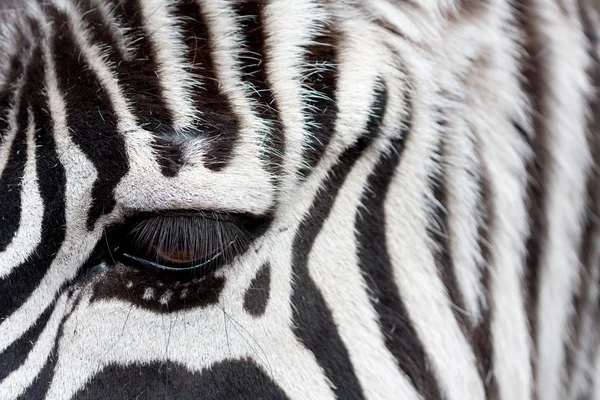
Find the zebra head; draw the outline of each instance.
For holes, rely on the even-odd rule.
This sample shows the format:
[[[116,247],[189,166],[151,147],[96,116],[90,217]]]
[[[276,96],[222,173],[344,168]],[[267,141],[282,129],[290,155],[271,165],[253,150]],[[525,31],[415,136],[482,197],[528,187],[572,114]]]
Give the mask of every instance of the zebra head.
[[[373,224],[381,224],[383,209],[366,214],[357,210],[366,201],[380,203],[389,183],[390,173],[378,174],[364,189],[374,168],[393,171],[411,123],[410,88],[396,51],[385,45],[385,33],[356,9],[311,1],[27,1],[6,11],[2,62],[1,398],[127,398],[141,390],[162,397],[177,393],[222,393],[228,399],[245,381],[252,382],[246,394],[282,395],[294,387],[292,375],[304,376],[318,396],[331,394],[332,388],[320,368],[338,368],[350,362],[318,284],[322,279],[340,279],[338,289],[352,295],[343,276],[318,276],[342,272],[346,263],[354,263],[359,246],[365,257],[387,260],[367,243],[350,242],[358,223],[365,236]],[[340,391],[361,392],[355,374],[346,367],[330,377]],[[319,267],[312,277],[308,267],[310,254],[316,244],[321,258],[315,265],[339,264],[338,272]],[[273,364],[275,353],[292,355],[297,370]],[[336,201],[347,178],[355,183],[348,193]],[[142,379],[114,387],[144,370]],[[371,234],[384,241],[381,225]],[[286,385],[272,374],[287,374]],[[163,387],[162,379],[176,379]]]
[[[597,316],[598,170],[599,142],[589,110],[596,107],[598,56],[596,18],[583,3],[550,1],[240,0],[6,0],[0,6],[0,399],[259,398],[330,399],[531,399],[592,398],[591,372],[600,362],[590,355],[598,342]]]

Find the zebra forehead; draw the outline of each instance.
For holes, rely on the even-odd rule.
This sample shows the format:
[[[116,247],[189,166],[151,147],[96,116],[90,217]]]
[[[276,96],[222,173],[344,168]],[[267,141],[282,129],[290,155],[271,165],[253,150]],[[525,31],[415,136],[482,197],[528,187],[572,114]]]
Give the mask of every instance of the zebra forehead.
[[[61,117],[53,120],[52,128],[58,133],[70,131],[70,137],[100,174],[93,188],[93,202],[88,221],[89,229],[102,213],[110,213],[118,202],[124,209],[191,208],[221,208],[262,214],[273,207],[281,176],[308,176],[332,141],[353,142],[360,134],[359,128],[371,110],[371,98],[383,80],[390,55],[375,34],[363,39],[342,26],[343,18],[321,4],[310,2],[280,5],[256,1],[227,4],[218,2],[98,1],[90,0],[77,2],[57,1],[10,9],[22,17],[6,19],[7,35],[27,38],[25,49],[11,56],[3,90],[7,102],[18,98],[19,81],[39,79],[38,90],[45,92],[47,101],[36,106]],[[339,115],[340,80],[362,80],[364,87],[351,94],[346,115]],[[374,57],[363,61],[352,54],[369,45]],[[287,24],[297,24],[299,29],[289,30],[281,23],[284,9]],[[355,99],[363,92],[366,102]]]

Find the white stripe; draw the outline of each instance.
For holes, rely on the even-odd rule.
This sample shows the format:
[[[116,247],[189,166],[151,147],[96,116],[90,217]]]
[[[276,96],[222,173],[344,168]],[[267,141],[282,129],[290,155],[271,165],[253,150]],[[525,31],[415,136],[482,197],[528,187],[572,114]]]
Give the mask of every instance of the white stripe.
[[[596,354],[596,358],[593,362],[593,371],[591,372],[593,388],[591,399],[596,400],[600,399],[600,351],[597,349],[595,349]]]
[[[190,95],[194,82],[185,69],[184,55],[186,48],[182,40],[182,36],[174,24],[174,17],[170,13],[172,5],[162,0],[146,0],[140,2],[140,7],[143,18],[143,28],[152,43],[157,69],[156,74],[159,79],[162,89],[162,97],[174,118],[175,127],[180,128],[191,124],[197,112],[192,103]]]
[[[302,77],[304,73],[306,48],[318,34],[318,27],[322,18],[327,17],[326,11],[319,7],[313,0],[305,0],[290,2],[286,0],[272,0],[264,8],[264,27],[266,39],[265,43],[268,53],[267,74],[270,85],[278,106],[280,118],[285,131],[285,148],[282,168],[284,176],[281,181],[280,196],[286,196],[297,184],[297,173],[302,164],[303,145],[308,134],[305,123],[308,117],[305,112],[303,101],[305,90],[302,85]]]
[[[483,261],[479,240],[479,228],[483,222],[481,211],[481,184],[475,176],[480,175],[480,167],[476,154],[474,134],[466,122],[459,117],[455,119],[455,115],[463,116],[470,110],[461,107],[446,109],[449,118],[446,131],[445,146],[443,153],[443,162],[446,162],[445,183],[447,190],[448,227],[450,234],[449,246],[458,285],[465,302],[465,310],[471,321],[476,326],[481,319],[481,307],[487,307],[481,280],[482,276]]]
[[[583,301],[584,307],[578,317],[581,321],[577,348],[571,348],[570,351],[574,352],[573,365],[573,374],[569,386],[569,399],[577,399],[582,398],[591,391],[593,382],[594,360],[592,355],[598,352],[596,348],[600,342],[600,328],[598,325],[597,317],[599,309],[600,297],[600,288],[597,283],[600,277],[600,226],[596,224],[596,227],[592,233],[594,239],[592,239],[593,247],[589,265],[591,269],[590,275],[585,277],[581,283],[584,288],[589,288],[589,291],[583,293]]]
[[[546,57],[544,61],[548,72],[549,92],[542,104],[549,110],[543,117],[548,150],[550,154],[547,164],[543,166],[547,181],[545,203],[546,217],[549,221],[547,241],[543,243],[539,263],[540,288],[537,315],[537,364],[538,394],[540,399],[555,400],[563,399],[566,395],[564,385],[565,342],[569,340],[568,324],[573,311],[572,299],[579,282],[581,268],[578,253],[585,210],[586,190],[586,173],[591,161],[586,135],[587,98],[591,97],[593,90],[586,73],[590,60],[585,47],[586,40],[577,20],[568,21],[556,4],[544,4],[540,2],[534,9],[538,17],[544,43],[549,43],[543,50]]]

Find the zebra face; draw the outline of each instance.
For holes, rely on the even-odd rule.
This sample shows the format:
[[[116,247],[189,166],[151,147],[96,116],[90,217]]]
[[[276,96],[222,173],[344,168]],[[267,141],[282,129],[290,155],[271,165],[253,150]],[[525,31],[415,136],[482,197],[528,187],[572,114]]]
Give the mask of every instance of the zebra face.
[[[597,18],[583,1],[211,0],[0,0],[0,399],[282,399],[404,399],[447,400],[600,398],[600,382],[592,382],[600,369],[599,288],[600,141],[597,122],[600,75]]]
[[[1,65],[3,131],[0,161],[2,196],[0,246],[2,367],[0,397],[51,398],[130,398],[136,391],[219,392],[228,398],[241,389],[280,396],[295,384],[273,383],[273,371],[296,369],[318,396],[332,393],[316,361],[298,339],[335,357],[330,362],[346,362],[348,357],[324,300],[307,268],[311,251],[320,232],[327,228],[322,253],[352,255],[345,237],[353,232],[354,214],[363,194],[356,186],[339,207],[344,228],[324,224],[334,207],[334,199],[356,164],[363,165],[354,179],[364,179],[379,160],[397,160],[411,118],[406,76],[395,52],[383,45],[382,33],[355,10],[311,2],[125,1],[26,2],[5,21],[6,56]],[[295,354],[296,365],[273,365],[273,354]],[[318,261],[324,265],[349,261],[335,258]],[[332,342],[323,348],[321,336],[333,335]],[[162,387],[163,377],[176,380]]]

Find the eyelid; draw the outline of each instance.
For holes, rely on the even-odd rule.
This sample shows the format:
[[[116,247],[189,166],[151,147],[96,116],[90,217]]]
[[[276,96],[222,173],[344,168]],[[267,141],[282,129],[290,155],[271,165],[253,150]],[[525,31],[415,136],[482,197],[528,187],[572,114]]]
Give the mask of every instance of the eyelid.
[[[225,213],[189,210],[179,211],[167,210],[153,213],[140,213],[130,218],[119,227],[116,234],[107,234],[107,241],[113,252],[116,260],[127,266],[157,272],[177,274],[191,272],[196,276],[202,276],[229,262],[234,258],[245,251],[251,242],[267,228],[270,222],[269,217],[258,217],[246,214]],[[171,252],[189,255],[191,260],[174,261],[160,255]]]

